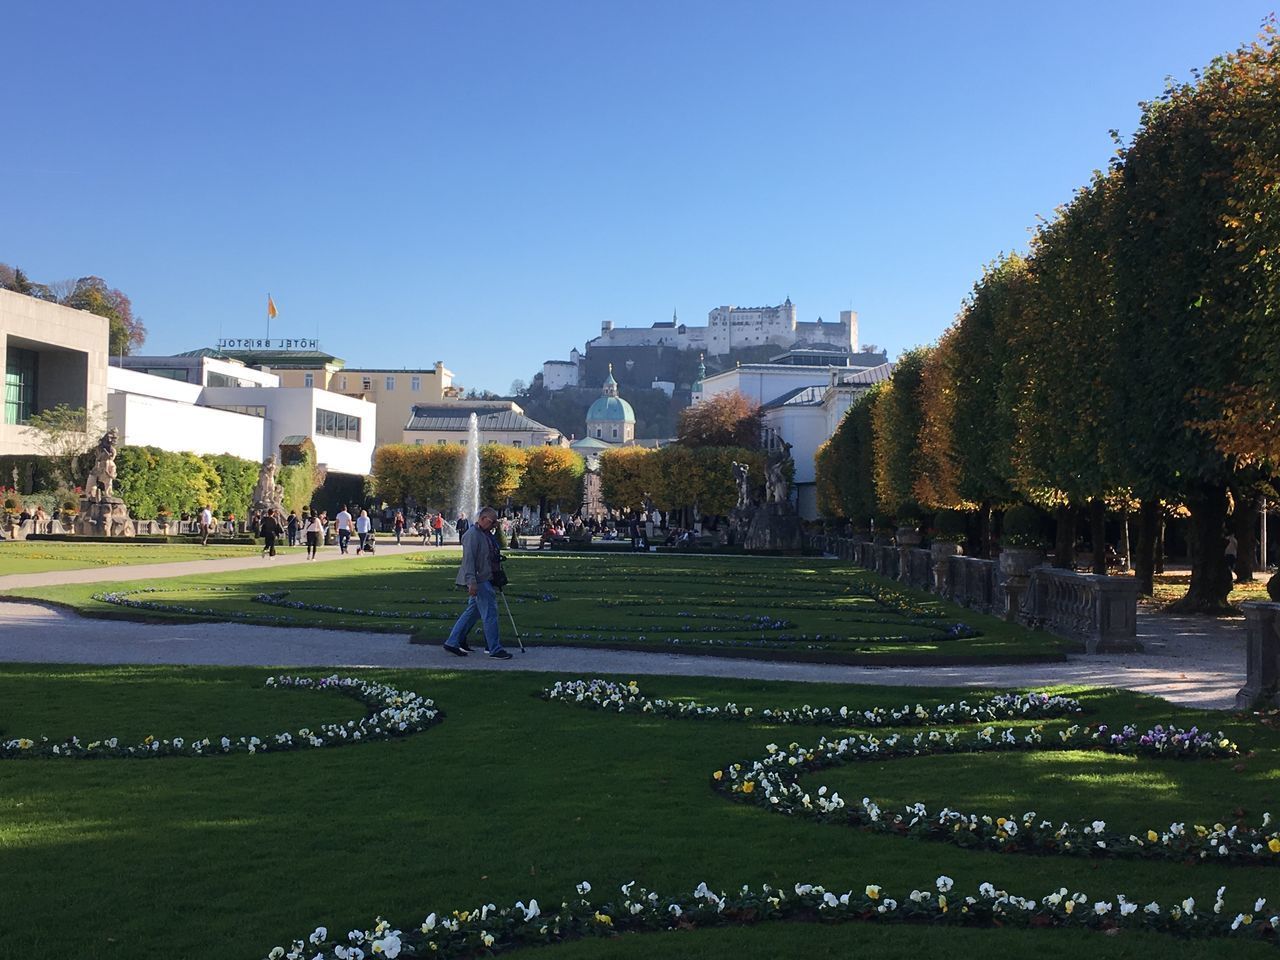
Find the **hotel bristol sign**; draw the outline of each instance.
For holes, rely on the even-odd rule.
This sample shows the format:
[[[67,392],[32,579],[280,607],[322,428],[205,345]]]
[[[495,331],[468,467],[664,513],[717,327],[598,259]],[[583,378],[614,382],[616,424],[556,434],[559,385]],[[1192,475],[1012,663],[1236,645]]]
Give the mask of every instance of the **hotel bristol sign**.
[[[319,350],[319,339],[279,339],[257,338],[223,338],[218,340],[216,346],[220,349],[265,350]]]

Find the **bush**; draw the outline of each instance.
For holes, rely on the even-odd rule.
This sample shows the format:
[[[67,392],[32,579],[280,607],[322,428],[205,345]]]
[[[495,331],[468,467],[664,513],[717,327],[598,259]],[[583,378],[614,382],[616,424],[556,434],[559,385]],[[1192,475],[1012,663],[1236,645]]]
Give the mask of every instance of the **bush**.
[[[1006,547],[1043,549],[1045,543],[1041,514],[1028,504],[1018,504],[1004,513],[1002,527],[1001,544]]]
[[[963,543],[967,536],[967,524],[965,514],[960,511],[948,510],[939,511],[935,519],[935,524],[932,536],[933,541],[947,543]]]

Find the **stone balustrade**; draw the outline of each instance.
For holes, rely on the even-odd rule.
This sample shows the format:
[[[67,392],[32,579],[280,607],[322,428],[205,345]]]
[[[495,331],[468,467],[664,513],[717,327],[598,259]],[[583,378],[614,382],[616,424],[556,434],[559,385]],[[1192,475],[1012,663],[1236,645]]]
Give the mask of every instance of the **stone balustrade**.
[[[1133,577],[1096,576],[1039,565],[1012,575],[995,561],[921,549],[881,545],[828,536],[813,536],[809,545],[911,587],[935,593],[955,603],[980,612],[994,614],[1080,642],[1089,653],[1141,650],[1136,639],[1138,583]],[[1260,626],[1258,634],[1272,637],[1272,653],[1258,653],[1259,662],[1268,665],[1272,696],[1280,684],[1280,640],[1276,632],[1280,616],[1280,604],[1256,604],[1260,607],[1275,607],[1269,634]],[[1251,679],[1253,658],[1251,639]]]
[[[1237,692],[1236,709],[1249,709],[1257,706],[1280,707],[1280,602],[1244,602],[1242,606],[1245,614],[1246,626],[1247,673],[1246,685]]]

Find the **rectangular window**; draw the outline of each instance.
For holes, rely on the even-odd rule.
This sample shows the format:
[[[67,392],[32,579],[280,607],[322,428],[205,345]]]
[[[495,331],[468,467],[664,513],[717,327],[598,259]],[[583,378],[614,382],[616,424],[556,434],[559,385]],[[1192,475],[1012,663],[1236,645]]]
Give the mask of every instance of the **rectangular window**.
[[[305,373],[304,376],[304,387],[308,388],[312,388],[314,385],[314,377],[312,373]]]
[[[317,435],[356,441],[360,441],[361,419],[358,417],[316,408],[315,431]]]
[[[390,391],[394,391],[395,385],[395,378],[392,376],[386,376],[385,379],[385,389],[390,392]]]
[[[36,410],[36,392],[38,361],[38,354],[34,351],[13,347],[7,349],[5,380],[5,423],[10,424],[24,424]]]
[[[265,405],[235,405],[213,404],[211,408],[265,419]]]
[[[439,439],[437,442],[438,445],[446,445],[448,441],[445,439]]]
[[[368,377],[362,377],[362,391],[367,392],[372,390],[372,378]]]
[[[340,378],[340,389],[346,392],[347,388],[347,378],[345,375]]]
[[[513,447],[518,448],[522,447],[522,441],[517,439],[512,441]]]
[[[418,375],[411,378],[411,392],[419,392],[421,388],[421,379]]]

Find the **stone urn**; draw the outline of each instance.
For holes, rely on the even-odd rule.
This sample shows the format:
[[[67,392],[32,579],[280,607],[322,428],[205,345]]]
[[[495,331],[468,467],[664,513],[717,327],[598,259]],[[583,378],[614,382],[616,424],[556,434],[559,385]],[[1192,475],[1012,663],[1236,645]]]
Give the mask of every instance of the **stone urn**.
[[[1025,578],[1029,576],[1032,569],[1042,563],[1044,559],[1044,553],[1041,549],[1033,547],[1026,547],[1008,546],[1001,549],[998,560],[998,567],[1002,578],[1017,577]]]
[[[963,550],[960,544],[948,541],[934,540],[930,547],[933,563],[933,588],[935,593],[944,596],[950,596],[950,566],[948,562],[948,558],[962,554]]]
[[[922,541],[922,535],[918,528],[911,526],[898,527],[895,536],[897,545],[901,547],[906,547],[910,548],[919,546]]]

